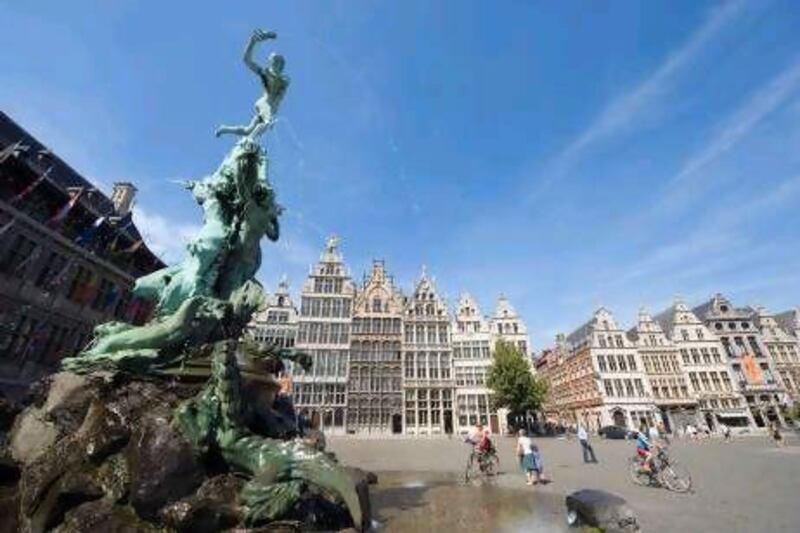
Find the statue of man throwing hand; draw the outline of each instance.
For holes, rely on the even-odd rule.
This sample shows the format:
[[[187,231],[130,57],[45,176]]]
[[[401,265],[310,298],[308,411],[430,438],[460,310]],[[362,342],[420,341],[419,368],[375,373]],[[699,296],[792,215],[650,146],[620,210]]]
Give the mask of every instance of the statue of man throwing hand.
[[[266,93],[255,102],[255,115],[248,125],[238,126],[221,126],[215,131],[218,137],[224,134],[232,134],[247,137],[254,141],[262,134],[273,125],[278,108],[290,82],[289,77],[282,73],[285,65],[284,57],[279,54],[271,53],[265,66],[261,66],[253,60],[253,52],[256,44],[263,41],[277,38],[276,32],[256,29],[251,36],[244,52],[244,61],[248,68],[258,75]]]

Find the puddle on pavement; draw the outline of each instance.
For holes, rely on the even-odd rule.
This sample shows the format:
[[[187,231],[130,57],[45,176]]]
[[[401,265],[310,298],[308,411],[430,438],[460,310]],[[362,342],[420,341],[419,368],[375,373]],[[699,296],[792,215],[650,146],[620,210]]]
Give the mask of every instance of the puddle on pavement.
[[[465,485],[461,476],[444,473],[396,472],[378,472],[379,483],[371,488],[375,532],[413,532],[437,530],[443,531],[498,532],[506,533],[548,531],[569,531],[565,523],[563,496],[551,493],[537,493],[535,488],[526,487],[512,488],[505,486],[502,479],[471,485]]]

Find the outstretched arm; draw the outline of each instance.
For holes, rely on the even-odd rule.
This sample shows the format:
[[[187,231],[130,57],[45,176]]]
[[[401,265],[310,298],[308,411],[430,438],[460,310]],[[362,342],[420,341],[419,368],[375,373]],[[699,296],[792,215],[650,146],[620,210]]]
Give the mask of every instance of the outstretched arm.
[[[245,49],[243,59],[248,68],[252,70],[255,73],[260,75],[262,70],[260,66],[254,61],[252,56],[256,43],[270,39],[274,39],[277,38],[277,33],[270,31],[266,32],[257,28],[251,36]]]

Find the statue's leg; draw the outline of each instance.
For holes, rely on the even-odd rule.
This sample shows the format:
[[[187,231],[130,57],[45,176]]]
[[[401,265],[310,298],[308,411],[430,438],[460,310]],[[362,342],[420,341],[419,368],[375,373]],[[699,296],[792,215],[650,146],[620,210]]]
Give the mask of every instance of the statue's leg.
[[[249,136],[251,133],[257,126],[260,120],[259,114],[256,114],[247,126],[221,126],[216,130],[215,135],[218,137],[225,134],[232,134],[242,136]]]
[[[246,508],[246,520],[248,524],[254,525],[260,522],[279,518],[290,510],[295,503],[301,498],[305,483],[299,480],[290,480],[282,482],[264,482],[257,477],[246,483],[240,494]]]

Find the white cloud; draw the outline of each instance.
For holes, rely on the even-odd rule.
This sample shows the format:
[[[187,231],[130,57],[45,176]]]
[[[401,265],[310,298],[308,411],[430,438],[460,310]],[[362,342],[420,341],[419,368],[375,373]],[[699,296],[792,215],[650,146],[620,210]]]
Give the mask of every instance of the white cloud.
[[[696,175],[699,170],[716,160],[738,143],[756,126],[767,116],[791,97],[796,90],[800,89],[800,56],[791,65],[770,81],[757,90],[754,95],[728,117],[708,144],[687,159],[683,164],[680,171],[671,179],[671,185],[680,185],[686,182]]]
[[[182,259],[185,254],[185,248],[189,241],[197,235],[201,228],[199,225],[181,223],[170,220],[160,214],[152,213],[138,206],[134,210],[133,218],[136,225],[142,235],[147,246],[157,255],[168,264],[174,263]]]
[[[627,129],[654,105],[657,101],[669,88],[676,74],[698,54],[714,35],[738,14],[744,3],[739,1],[724,4],[711,12],[705,23],[698,29],[676,50],[672,52],[658,68],[637,86],[613,99],[600,113],[588,127],[551,161],[546,179],[548,183],[563,176],[580,157],[582,152],[591,145],[606,139]]]

